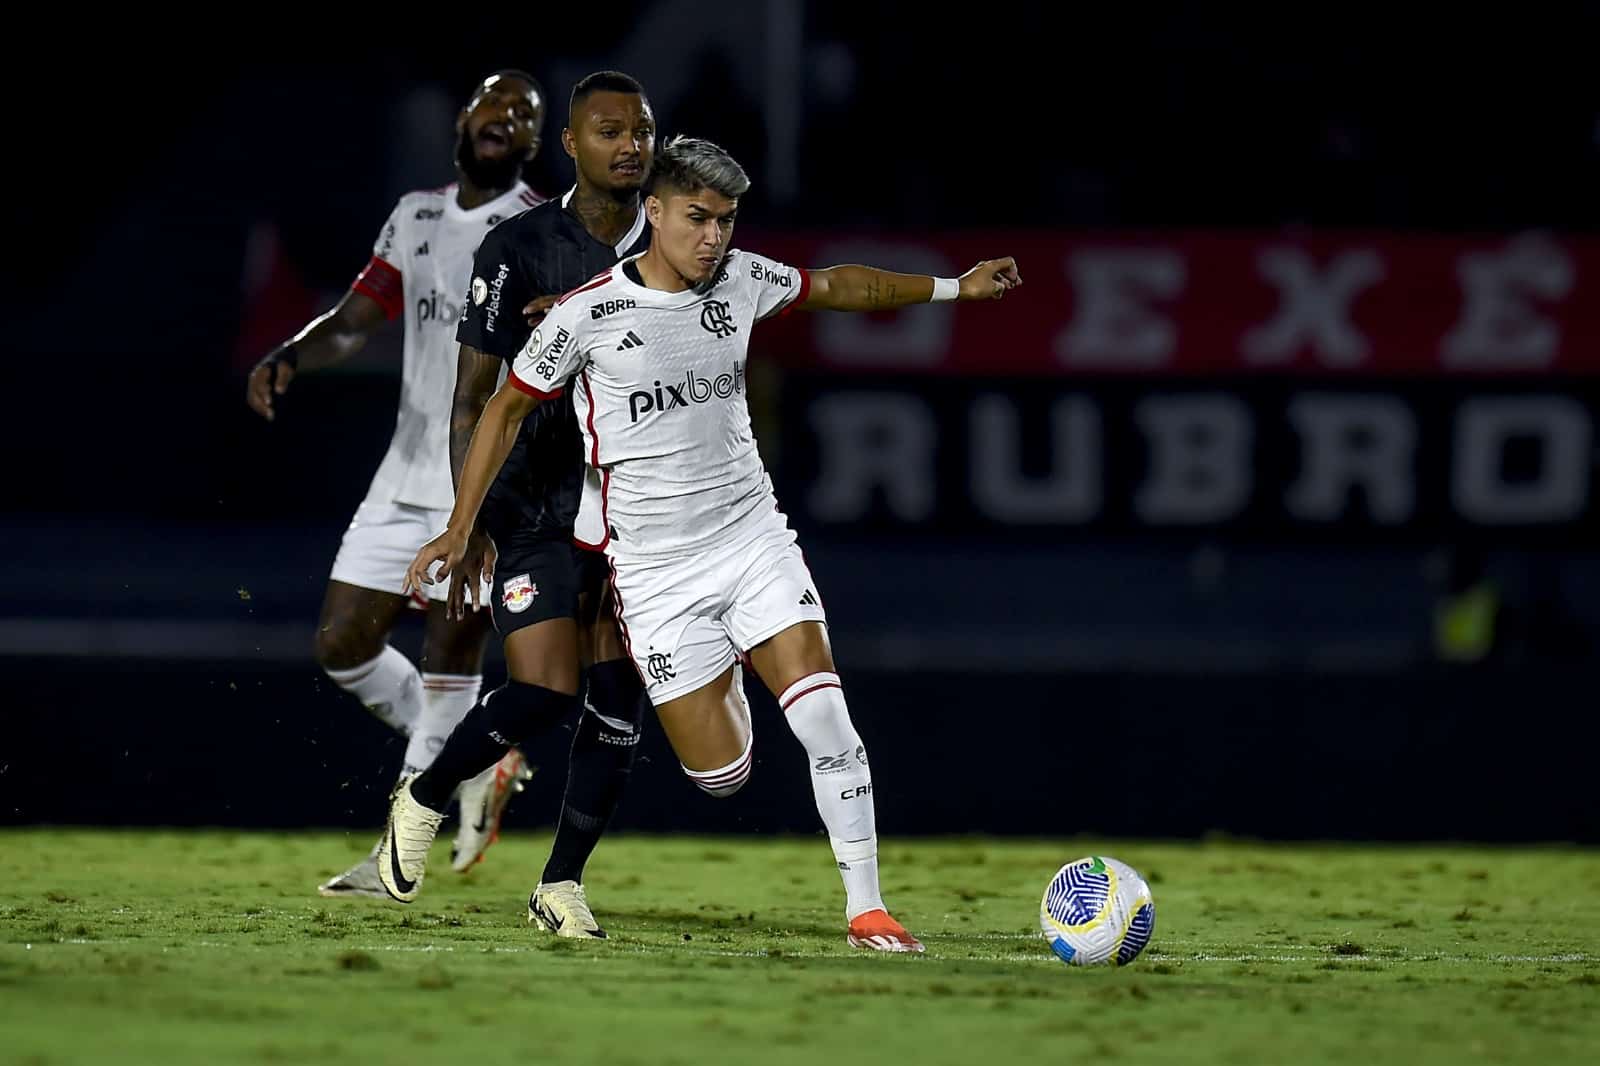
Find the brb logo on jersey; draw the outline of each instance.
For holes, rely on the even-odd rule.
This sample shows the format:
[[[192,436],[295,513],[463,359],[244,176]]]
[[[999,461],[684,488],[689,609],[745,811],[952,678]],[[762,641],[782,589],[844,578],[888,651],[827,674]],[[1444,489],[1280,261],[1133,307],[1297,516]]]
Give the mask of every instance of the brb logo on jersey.
[[[590,311],[592,320],[598,320],[622,310],[636,308],[636,300],[629,298],[601,301],[591,306]]]
[[[692,369],[681,382],[670,384],[655,381],[653,391],[641,389],[630,394],[629,401],[631,423],[637,423],[641,417],[653,412],[665,412],[695,404],[704,404],[714,398],[726,399],[743,391],[744,366],[736,363],[731,373],[720,374],[713,379],[700,377]]]
[[[720,339],[730,336],[738,330],[732,320],[727,301],[708,300],[701,308],[700,326]]]

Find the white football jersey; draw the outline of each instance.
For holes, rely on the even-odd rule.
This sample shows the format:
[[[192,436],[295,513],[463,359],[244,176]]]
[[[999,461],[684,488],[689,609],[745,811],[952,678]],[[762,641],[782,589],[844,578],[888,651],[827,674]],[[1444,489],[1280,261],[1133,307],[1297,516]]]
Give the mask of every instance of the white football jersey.
[[[395,432],[389,448],[373,480],[369,497],[380,496],[408,505],[446,510],[453,506],[453,485],[449,465],[449,426],[457,368],[456,328],[470,283],[474,253],[487,232],[498,223],[543,201],[520,181],[507,193],[470,211],[459,208],[455,182],[438,190],[411,192],[400,198],[373,247],[373,258],[353,287],[381,303],[389,317],[404,316],[402,388]]]
[[[670,293],[646,288],[627,277],[626,260],[566,296],[547,315],[514,362],[509,381],[526,392],[548,399],[571,385],[575,411],[584,436],[586,461],[599,476],[607,549],[623,556],[679,555],[706,547],[748,518],[769,516],[777,504],[754,440],[746,394],[745,367],[752,326],[803,301],[810,281],[804,271],[734,249],[729,252],[715,285],[704,296],[692,290]]]

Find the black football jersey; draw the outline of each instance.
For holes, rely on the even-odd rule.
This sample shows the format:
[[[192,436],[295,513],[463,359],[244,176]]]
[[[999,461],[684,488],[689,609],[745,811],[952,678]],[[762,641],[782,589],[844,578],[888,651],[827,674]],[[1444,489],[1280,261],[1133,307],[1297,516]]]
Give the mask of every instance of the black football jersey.
[[[492,228],[479,246],[457,336],[459,342],[501,359],[510,367],[532,333],[521,309],[538,296],[560,295],[577,288],[624,257],[646,250],[650,234],[641,208],[633,228],[613,247],[592,236],[570,206],[574,193],[570,193],[520,213]],[[564,397],[541,405],[528,417],[481,510],[480,524],[497,542],[512,535],[571,538],[582,486],[583,464],[581,437],[570,398]]]

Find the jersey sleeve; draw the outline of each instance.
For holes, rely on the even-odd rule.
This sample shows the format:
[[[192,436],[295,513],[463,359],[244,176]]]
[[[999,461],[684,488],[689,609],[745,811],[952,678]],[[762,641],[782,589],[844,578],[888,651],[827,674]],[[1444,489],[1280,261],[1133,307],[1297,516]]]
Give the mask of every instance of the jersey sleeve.
[[[372,299],[382,307],[388,320],[398,317],[404,310],[403,256],[398,252],[401,246],[399,232],[404,213],[402,204],[396,204],[373,246],[372,257],[353,282],[351,288]]]
[[[747,253],[742,253],[738,268],[741,273],[741,283],[751,289],[755,306],[755,321],[759,322],[784,313],[804,302],[810,287],[809,275],[805,270]]]
[[[528,341],[530,330],[521,311],[534,296],[522,259],[515,254],[502,223],[487,234],[475,254],[471,278],[456,336],[458,341],[512,364]]]
[[[586,363],[586,339],[581,335],[583,320],[579,315],[587,309],[580,301],[568,301],[553,308],[533,332],[513,363],[507,380],[514,387],[539,399],[548,399],[561,394],[569,381]]]

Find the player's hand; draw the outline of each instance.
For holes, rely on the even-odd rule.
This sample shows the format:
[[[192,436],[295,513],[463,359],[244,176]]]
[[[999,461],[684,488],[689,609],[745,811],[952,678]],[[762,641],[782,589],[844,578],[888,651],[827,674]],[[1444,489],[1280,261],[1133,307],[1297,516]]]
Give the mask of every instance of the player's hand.
[[[459,565],[450,576],[450,588],[447,600],[447,617],[459,620],[466,618],[466,607],[469,602],[474,612],[490,607],[488,601],[480,595],[482,588],[491,583],[497,552],[491,540],[480,531],[475,531],[468,539],[466,551]]]
[[[460,563],[466,552],[468,539],[467,535],[448,529],[427,543],[419,550],[408,568],[403,592],[421,591],[424,585],[431,585],[449,576]],[[442,563],[434,577],[429,575],[435,563]]]
[[[247,405],[270,422],[274,420],[273,397],[284,395],[295,374],[295,368],[287,362],[275,359],[270,355],[261,360],[250,372],[247,382]]]
[[[959,300],[964,301],[999,299],[1008,291],[1021,285],[1022,281],[1013,258],[1005,258],[982,261],[959,278]]]
[[[532,328],[537,326],[560,298],[561,297],[553,295],[535,297],[523,309],[523,313],[528,326]]]

